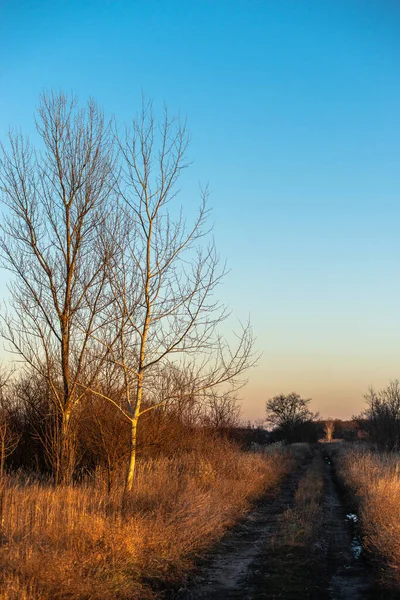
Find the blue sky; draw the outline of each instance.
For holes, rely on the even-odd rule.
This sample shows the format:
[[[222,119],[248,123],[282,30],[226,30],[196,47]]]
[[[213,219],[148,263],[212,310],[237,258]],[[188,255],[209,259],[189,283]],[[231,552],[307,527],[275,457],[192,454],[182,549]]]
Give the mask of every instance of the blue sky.
[[[188,192],[185,206],[190,216],[195,204],[193,190],[199,182],[210,185],[216,241],[221,257],[226,257],[231,270],[220,293],[241,320],[250,314],[263,358],[243,393],[245,418],[262,417],[266,398],[276,393],[294,390],[313,399],[313,406],[322,413],[347,417],[361,409],[361,396],[370,384],[383,385],[391,378],[400,377],[399,239],[400,89],[400,2],[387,0],[278,0],[152,1],[0,0],[0,135],[2,139],[11,125],[33,134],[33,114],[42,90],[59,89],[75,92],[83,102],[91,95],[118,120],[128,119],[137,109],[142,90],[160,106],[165,101],[171,110],[187,117],[193,140],[190,153],[195,163],[185,176]]]

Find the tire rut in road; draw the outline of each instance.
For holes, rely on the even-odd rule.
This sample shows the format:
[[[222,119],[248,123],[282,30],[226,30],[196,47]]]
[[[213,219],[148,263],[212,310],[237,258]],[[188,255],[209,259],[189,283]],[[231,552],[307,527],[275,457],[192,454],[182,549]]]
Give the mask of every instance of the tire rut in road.
[[[329,576],[328,592],[330,600],[388,600],[393,597],[387,591],[378,587],[366,561],[357,525],[358,517],[348,509],[342,499],[331,462],[328,457],[324,456],[326,464],[325,477],[324,522],[324,535],[326,539],[327,551],[327,564]]]

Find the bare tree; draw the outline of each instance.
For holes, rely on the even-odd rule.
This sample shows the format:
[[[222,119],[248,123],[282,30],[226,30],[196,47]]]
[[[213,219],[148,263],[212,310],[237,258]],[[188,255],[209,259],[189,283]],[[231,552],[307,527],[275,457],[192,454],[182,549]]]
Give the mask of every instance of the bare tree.
[[[332,441],[335,428],[335,423],[333,419],[329,418],[324,421],[324,427],[325,439],[328,443]]]
[[[289,394],[280,394],[269,399],[266,404],[267,422],[272,425],[282,438],[289,442],[298,441],[305,441],[308,437],[312,438],[316,430],[312,425],[318,414],[312,413],[308,407],[312,399],[305,399],[295,392]]]
[[[249,325],[243,327],[234,349],[218,334],[218,326],[228,315],[213,295],[226,270],[220,269],[214,243],[208,239],[206,193],[202,193],[202,202],[195,222],[188,228],[181,211],[172,207],[171,202],[176,196],[179,177],[187,164],[186,155],[189,139],[186,127],[165,112],[161,123],[155,120],[151,105],[144,103],[141,113],[124,136],[118,136],[122,162],[122,172],[119,184],[123,229],[118,238],[119,252],[115,253],[110,268],[109,283],[114,298],[109,320],[114,325],[97,338],[109,350],[109,357],[120,369],[125,391],[123,401],[114,403],[130,424],[130,450],[125,489],[130,490],[133,484],[137,449],[137,430],[140,417],[149,411],[168,403],[201,396],[211,389],[226,385],[234,389],[243,384],[243,373],[254,362],[252,333]],[[99,386],[96,393],[106,397]]]
[[[364,397],[367,405],[367,407],[360,417],[360,420],[365,422],[366,427],[372,442],[376,444],[379,448],[386,451],[399,450],[400,446],[400,384],[399,380],[392,380],[384,389],[377,391],[371,387]]]
[[[0,159],[0,193],[4,208],[1,227],[2,233],[0,244],[3,266],[13,274],[10,289],[11,311],[3,314],[2,336],[8,341],[10,350],[47,380],[59,417],[56,480],[63,481],[70,479],[73,466],[71,462],[71,415],[84,394],[79,384],[83,380],[90,386],[95,380],[102,362],[99,351],[87,353],[94,342],[93,334],[100,326],[99,320],[105,304],[106,266],[109,251],[105,245],[104,226],[113,192],[114,176],[113,138],[101,112],[92,100],[85,109],[78,108],[76,100],[59,93],[42,97],[36,126],[42,145],[37,150],[21,134],[10,132],[8,149],[2,145]]]

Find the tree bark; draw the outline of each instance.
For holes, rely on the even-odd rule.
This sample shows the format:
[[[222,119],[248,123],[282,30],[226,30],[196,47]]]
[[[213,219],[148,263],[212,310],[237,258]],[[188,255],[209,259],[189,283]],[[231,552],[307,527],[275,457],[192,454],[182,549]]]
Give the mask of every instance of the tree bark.
[[[133,418],[131,422],[130,441],[130,453],[127,473],[126,484],[126,491],[129,492],[132,490],[134,481],[136,464],[137,444],[137,430],[138,418]]]

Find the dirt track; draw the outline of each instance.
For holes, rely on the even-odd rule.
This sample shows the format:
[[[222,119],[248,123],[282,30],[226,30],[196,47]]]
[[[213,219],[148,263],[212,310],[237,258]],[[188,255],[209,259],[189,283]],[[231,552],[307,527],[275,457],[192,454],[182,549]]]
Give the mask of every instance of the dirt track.
[[[279,495],[273,499],[265,498],[239,525],[229,532],[205,559],[197,571],[174,597],[180,600],[238,600],[275,599],[288,600],[325,599],[330,600],[389,599],[388,591],[377,589],[370,574],[357,533],[357,516],[346,509],[340,494],[329,459],[325,456],[324,484],[323,523],[319,537],[305,553],[303,548],[300,555],[298,548],[277,557],[276,551],[268,540],[279,537],[280,519],[285,511],[292,506],[295,491],[299,481],[310,467],[310,461],[285,480]]]
[[[329,574],[328,598],[335,600],[360,600],[381,597],[378,590],[374,590],[373,582],[362,555],[363,551],[357,529],[357,515],[345,509],[334,480],[332,464],[326,456],[325,485],[325,520],[324,527],[327,543],[327,563]]]

